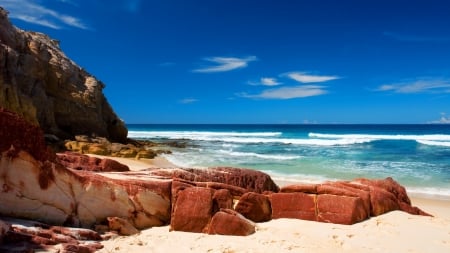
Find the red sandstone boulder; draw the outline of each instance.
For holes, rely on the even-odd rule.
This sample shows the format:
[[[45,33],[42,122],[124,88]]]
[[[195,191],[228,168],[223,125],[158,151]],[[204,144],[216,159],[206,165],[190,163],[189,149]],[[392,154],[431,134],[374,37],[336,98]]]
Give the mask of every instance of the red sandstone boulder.
[[[328,182],[321,184],[302,184],[285,186],[279,191],[283,193],[271,194],[272,206],[272,214],[273,218],[284,218],[293,217],[303,219],[342,224],[352,224],[366,219],[372,216],[377,216],[390,211],[397,210],[402,210],[411,214],[429,215],[416,207],[412,207],[409,199],[404,188],[391,178],[380,180],[358,179],[354,181],[346,181]],[[314,207],[311,201],[303,202],[308,206],[316,210],[305,213],[305,207],[298,203],[298,196],[294,195],[285,195],[296,193],[311,194],[316,197]],[[305,215],[299,215],[299,211]]]
[[[330,223],[350,225],[364,220],[368,218],[369,214],[367,211],[361,198],[357,197],[347,196],[341,196],[326,194],[321,194],[317,196],[317,221]]]
[[[214,192],[213,199],[213,212],[215,213],[221,209],[233,209],[233,197],[228,189],[219,189]]]
[[[170,230],[190,232],[204,232],[212,217],[214,189],[199,187],[188,187],[177,192],[177,198],[173,204],[172,215],[170,225]]]
[[[66,152],[62,153],[58,153],[57,156],[59,162],[67,168],[78,170],[84,170],[98,172],[118,172],[129,171],[129,167],[114,160],[106,158],[104,159],[99,158],[73,152]]]
[[[264,195],[252,192],[248,192],[241,196],[237,205],[236,206],[235,210],[241,214],[248,219],[252,220],[254,222],[263,222],[271,220],[272,212],[270,201],[268,197]]]
[[[0,215],[37,220],[54,225],[65,225],[79,227],[89,227],[106,221],[106,217],[123,217],[131,220],[134,226],[140,229],[168,224],[170,219],[171,180],[158,178],[147,175],[136,175],[132,173],[128,174],[124,172],[112,174],[104,173],[102,175],[87,171],[68,170],[59,164],[37,161],[26,152],[20,151],[15,158],[8,158],[5,154],[6,150],[0,157],[0,184],[2,188],[0,195],[1,202],[0,209]]]
[[[176,178],[194,182],[213,182],[220,183],[245,189],[251,192],[262,193],[266,191],[273,192],[278,192],[279,188],[273,181],[270,176],[265,173],[259,171],[247,169],[224,167],[216,167],[218,168],[198,169],[183,168],[172,170],[165,170],[157,169],[149,170],[152,174],[172,178]]]
[[[371,215],[375,216],[391,211],[396,210],[400,210],[416,215],[421,215],[432,216],[416,207],[411,207],[411,202],[407,194],[406,189],[393,179],[389,177],[381,180],[357,179],[352,184],[360,184],[368,186],[370,193],[371,199]]]
[[[228,235],[241,236],[246,236],[255,233],[255,224],[237,212],[233,210],[227,209],[222,209],[214,215],[208,227],[207,233],[210,234]]]
[[[309,194],[298,192],[294,193],[275,193],[270,196],[272,211],[272,219],[285,218],[293,218],[307,220],[316,221],[316,194]]]
[[[98,242],[101,238],[99,234],[94,231],[87,229],[72,228],[55,226],[50,226],[46,224],[38,222],[26,220],[6,218],[9,224],[11,224],[8,232],[5,236],[3,244],[0,244],[0,252],[34,252],[35,249],[52,249],[52,246],[62,244],[62,249],[78,249],[71,251],[62,251],[65,252],[85,252],[92,253],[104,247]]]

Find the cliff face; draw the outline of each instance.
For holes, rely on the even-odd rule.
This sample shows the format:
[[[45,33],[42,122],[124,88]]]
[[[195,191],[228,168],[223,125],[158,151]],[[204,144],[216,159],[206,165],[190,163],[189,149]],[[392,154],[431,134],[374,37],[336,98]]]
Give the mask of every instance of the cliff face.
[[[126,142],[127,132],[125,124],[115,113],[102,92],[105,85],[65,56],[59,47],[59,43],[44,34],[35,32],[26,32],[15,27],[9,22],[6,10],[0,7],[0,106],[13,111],[21,115],[30,122],[40,126],[45,133],[55,134],[60,137],[65,138],[80,134],[95,135],[106,137],[113,141]]]

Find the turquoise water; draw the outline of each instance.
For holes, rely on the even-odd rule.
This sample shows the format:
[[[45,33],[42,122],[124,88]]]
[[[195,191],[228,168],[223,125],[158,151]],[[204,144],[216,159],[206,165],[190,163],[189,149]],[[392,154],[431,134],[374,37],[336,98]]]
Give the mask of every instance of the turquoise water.
[[[130,138],[160,141],[184,140],[190,145],[186,148],[172,150],[173,154],[164,156],[170,161],[181,166],[192,167],[226,166],[243,167],[261,170],[280,180],[318,182],[326,180],[348,180],[359,177],[376,178],[392,177],[407,187],[408,192],[432,195],[443,198],[450,198],[450,125],[429,125],[128,125]]]

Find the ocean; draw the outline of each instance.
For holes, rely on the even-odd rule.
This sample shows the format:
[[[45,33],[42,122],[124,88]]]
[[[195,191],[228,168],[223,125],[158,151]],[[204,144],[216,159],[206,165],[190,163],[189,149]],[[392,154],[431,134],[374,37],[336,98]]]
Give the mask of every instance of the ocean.
[[[360,177],[373,178],[382,178],[391,177],[406,187],[410,194],[430,196],[450,200],[450,125],[427,124],[419,125],[320,125],[313,124],[295,125],[180,125],[128,124],[130,138],[164,142],[176,140],[186,142],[187,148],[171,148],[173,154],[163,155],[169,161],[180,166],[192,167],[229,166],[254,169],[268,173],[276,180],[296,182],[321,182],[327,180],[349,180]]]

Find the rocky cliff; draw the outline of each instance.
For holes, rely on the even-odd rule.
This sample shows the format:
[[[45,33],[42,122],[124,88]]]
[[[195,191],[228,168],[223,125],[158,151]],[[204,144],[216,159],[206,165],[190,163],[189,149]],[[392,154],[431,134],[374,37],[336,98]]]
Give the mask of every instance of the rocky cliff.
[[[6,10],[0,7],[0,106],[16,112],[32,123],[41,127],[45,133],[54,134],[63,138],[69,138],[75,135],[82,134],[102,136],[117,142],[126,142],[127,130],[123,121],[118,118],[102,92],[105,85],[72,61],[60,50],[59,42],[41,33],[23,31],[13,26],[8,19]]]

